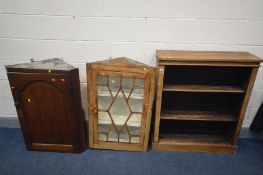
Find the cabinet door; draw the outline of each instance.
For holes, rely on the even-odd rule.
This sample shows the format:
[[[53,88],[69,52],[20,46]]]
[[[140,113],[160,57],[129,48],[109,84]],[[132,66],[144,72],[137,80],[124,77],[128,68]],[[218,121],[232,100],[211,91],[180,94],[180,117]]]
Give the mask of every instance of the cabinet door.
[[[9,78],[11,87],[13,91],[14,99],[17,105],[17,109],[19,114],[21,125],[24,131],[24,134],[26,138],[27,144],[37,143],[54,144],[65,144],[72,145],[75,141],[76,133],[73,116],[71,111],[72,107],[69,94],[69,80],[66,75],[32,74],[8,74]]]
[[[94,83],[96,87],[95,98],[96,105],[94,121],[95,124],[94,129],[94,133],[95,143],[105,142],[120,143],[139,144],[143,144],[146,119],[146,107],[147,101],[146,94],[148,91],[149,85],[149,80],[145,79],[143,74],[132,73],[110,72],[100,71],[96,73],[96,83]]]

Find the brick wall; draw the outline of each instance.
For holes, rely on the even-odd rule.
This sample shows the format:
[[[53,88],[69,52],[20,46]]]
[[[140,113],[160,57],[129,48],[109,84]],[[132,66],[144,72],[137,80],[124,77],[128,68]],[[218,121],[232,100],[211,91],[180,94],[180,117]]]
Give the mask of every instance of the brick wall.
[[[215,50],[248,51],[263,58],[263,0],[162,0],[64,0],[0,0],[0,117],[16,117],[16,112],[3,65],[26,62],[31,58],[40,59],[59,57],[79,68],[80,72],[83,104],[84,108],[86,103],[86,88],[85,63],[103,59],[125,56],[155,66],[155,49],[164,49],[203,50]],[[260,69],[246,115],[245,121],[243,126],[248,127],[253,119],[263,99],[263,69]]]

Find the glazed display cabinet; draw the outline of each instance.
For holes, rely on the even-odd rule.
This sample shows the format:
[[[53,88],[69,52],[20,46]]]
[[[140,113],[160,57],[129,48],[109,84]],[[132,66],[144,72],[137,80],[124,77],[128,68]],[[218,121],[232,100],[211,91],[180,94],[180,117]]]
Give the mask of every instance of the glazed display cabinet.
[[[186,51],[164,50],[157,50],[158,68],[158,82],[156,103],[155,120],[153,147],[154,150],[179,151],[209,152],[216,153],[234,153],[237,148],[237,141],[253,86],[261,59],[247,52],[224,52]]]
[[[147,149],[150,129],[152,105],[154,96],[155,74],[155,68],[146,65],[127,58],[116,58],[98,62],[87,64],[88,100],[89,139],[89,147],[94,148],[121,150],[140,151],[146,151]]]
[[[84,123],[84,116],[82,111],[81,102],[80,91],[79,74],[78,69],[66,63],[59,58],[45,60],[13,65],[6,66],[7,73],[17,112],[26,145],[29,150],[47,151],[66,152],[74,152],[76,153],[85,150]]]

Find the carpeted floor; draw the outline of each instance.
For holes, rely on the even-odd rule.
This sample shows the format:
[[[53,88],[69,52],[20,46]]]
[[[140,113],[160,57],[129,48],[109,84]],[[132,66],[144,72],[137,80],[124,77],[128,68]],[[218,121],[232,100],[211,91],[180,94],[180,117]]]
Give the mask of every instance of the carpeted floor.
[[[81,174],[85,175],[89,174],[118,175],[133,174],[137,175],[144,174],[154,175],[156,174],[167,175],[171,174],[182,175],[246,175],[263,175],[263,139],[240,139],[238,143],[239,147],[237,153],[233,155],[198,153],[188,153],[160,152],[148,151],[147,153],[118,151],[96,150],[89,149],[80,154],[72,154],[44,152],[27,151],[24,145],[21,130],[12,128],[0,128],[0,175],[18,174],[25,175],[40,175],[45,174],[49,175],[58,174],[65,174],[76,175]]]

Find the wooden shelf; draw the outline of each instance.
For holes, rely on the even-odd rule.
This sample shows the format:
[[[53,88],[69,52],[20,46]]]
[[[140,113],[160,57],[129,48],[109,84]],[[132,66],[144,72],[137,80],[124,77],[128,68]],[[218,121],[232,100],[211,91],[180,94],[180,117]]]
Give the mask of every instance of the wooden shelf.
[[[130,99],[139,100],[143,100],[143,94],[136,93],[132,93],[129,98]],[[110,91],[98,91],[98,96],[101,97],[111,98],[111,96],[109,92]],[[124,93],[126,97],[126,99],[129,95],[129,93]],[[117,94],[117,91],[115,91],[111,92],[115,95]],[[123,96],[118,96],[121,97],[123,98],[125,96],[121,95]]]
[[[236,152],[237,147],[233,145],[229,142],[231,138],[224,135],[209,135],[203,134],[205,135],[187,134],[166,134],[160,133],[160,135],[159,142],[153,142],[153,149],[155,150],[166,151],[170,151],[191,152],[200,152],[221,153],[227,153],[232,154]]]
[[[176,143],[195,144],[223,144],[227,145],[230,144],[229,141],[229,137],[225,136],[227,135],[219,134],[185,134],[167,133],[160,133],[159,142],[162,143]]]
[[[187,120],[206,121],[236,121],[236,120],[233,115],[232,115],[228,113],[216,111],[202,111],[184,110],[163,110],[160,117],[162,118],[160,119],[175,120]]]
[[[123,126],[123,125],[125,122],[127,118],[127,116],[121,115],[114,115],[113,119],[116,126]],[[141,127],[141,122],[140,118],[136,117],[131,117],[128,122],[127,124],[128,126],[137,127]],[[99,124],[112,125],[112,122],[110,118],[106,115],[104,115],[100,114],[100,116],[98,120],[98,122]]]
[[[185,92],[213,92],[230,93],[244,93],[245,91],[245,90],[239,87],[231,86],[224,86],[206,85],[176,85],[166,84],[168,85],[164,85],[163,90],[164,91]]]

